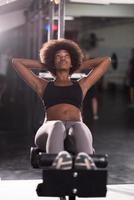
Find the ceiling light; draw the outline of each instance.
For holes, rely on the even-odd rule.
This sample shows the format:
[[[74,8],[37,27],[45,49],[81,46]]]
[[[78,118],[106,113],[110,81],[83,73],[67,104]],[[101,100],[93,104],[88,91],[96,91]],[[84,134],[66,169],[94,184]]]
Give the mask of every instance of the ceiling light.
[[[70,0],[70,2],[78,3],[82,3],[97,4],[134,4],[134,0]]]
[[[62,0],[50,0],[50,1],[55,3],[56,4],[60,4],[60,1]]]
[[[109,0],[70,0],[70,2],[79,3],[84,3],[97,4],[109,4]]]
[[[109,0],[111,4],[134,4],[134,0]]]
[[[13,2],[17,0],[0,0],[0,6],[2,6]]]
[[[67,20],[74,20],[74,17],[72,16],[64,16],[64,19]],[[58,16],[54,16],[53,18],[54,20],[58,20],[60,18]],[[49,20],[49,17],[46,17],[47,20]]]

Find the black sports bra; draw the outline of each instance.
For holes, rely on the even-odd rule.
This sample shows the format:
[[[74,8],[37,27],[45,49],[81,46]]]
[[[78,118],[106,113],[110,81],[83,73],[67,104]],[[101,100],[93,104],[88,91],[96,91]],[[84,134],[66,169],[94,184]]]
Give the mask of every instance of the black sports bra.
[[[78,82],[76,81],[74,81],[72,85],[68,86],[58,86],[54,85],[54,81],[50,81],[47,85],[46,89],[45,90],[43,98],[44,104],[46,108],[47,109],[52,106],[63,103],[65,103],[73,105],[80,109],[82,104],[83,96],[82,90]]]

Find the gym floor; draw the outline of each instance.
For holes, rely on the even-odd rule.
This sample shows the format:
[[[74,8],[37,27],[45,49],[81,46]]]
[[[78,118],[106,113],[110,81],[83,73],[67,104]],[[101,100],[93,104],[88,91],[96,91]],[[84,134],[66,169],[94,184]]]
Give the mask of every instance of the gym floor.
[[[91,116],[88,107],[85,116],[85,121],[90,128],[92,132],[94,140],[94,147],[97,154],[108,154],[109,165],[108,166],[108,184],[134,184],[134,164],[133,153],[134,129],[134,125],[133,121],[134,117],[134,108],[128,108],[128,96],[126,90],[115,90],[104,91],[99,93],[99,119],[94,121]],[[40,170],[36,169],[32,169],[29,158],[30,152],[30,148],[33,144],[33,139],[29,134],[23,133],[23,131],[20,122],[20,131],[13,130],[7,127],[14,122],[10,117],[10,109],[1,107],[0,110],[0,150],[0,176],[2,180],[24,180],[41,179],[42,174]],[[22,114],[23,107],[18,107],[13,112]],[[6,130],[2,128],[7,126]],[[14,119],[16,116],[14,113]],[[25,116],[21,116],[23,118]]]

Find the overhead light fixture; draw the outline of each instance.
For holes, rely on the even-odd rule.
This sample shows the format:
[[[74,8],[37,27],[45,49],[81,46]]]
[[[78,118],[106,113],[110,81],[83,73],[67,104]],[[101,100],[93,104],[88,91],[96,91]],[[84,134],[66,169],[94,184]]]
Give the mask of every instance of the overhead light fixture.
[[[74,20],[74,17],[72,16],[64,16],[64,19],[67,20]],[[53,18],[54,20],[58,20],[60,18],[58,16],[54,16]],[[50,17],[46,17],[47,21],[49,18]]]
[[[0,6],[3,6],[7,4],[11,3],[15,1],[18,1],[16,0],[0,0]]]
[[[111,4],[134,4],[134,0],[109,0]]]
[[[79,3],[84,3],[97,4],[109,4],[109,0],[70,0],[70,2]]]
[[[54,0],[55,4],[59,4],[60,2],[60,0]]]
[[[55,3],[56,4],[60,4],[60,1],[62,0],[50,0],[50,1]]]
[[[67,20],[74,20],[74,17],[72,16],[64,16],[64,19]],[[54,20],[58,20],[60,18],[58,16],[54,16]]]
[[[78,3],[82,3],[97,4],[107,4],[105,5],[112,4],[134,4],[134,0],[70,0],[70,2]]]

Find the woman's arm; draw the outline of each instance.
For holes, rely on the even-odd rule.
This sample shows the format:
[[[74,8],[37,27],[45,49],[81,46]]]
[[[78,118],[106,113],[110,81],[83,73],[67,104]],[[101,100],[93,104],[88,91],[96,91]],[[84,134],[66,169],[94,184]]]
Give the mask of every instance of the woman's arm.
[[[36,60],[25,59],[19,58],[13,58],[12,61],[13,66],[16,71],[27,84],[40,96],[42,97],[44,89],[47,84],[47,81],[43,79],[40,78],[32,72],[32,69],[45,69],[44,64],[43,64]]]
[[[88,60],[84,62],[80,68],[81,68],[81,70],[85,69],[89,69],[91,70],[87,76],[87,77],[82,78],[79,82],[82,88],[84,95],[85,95],[89,88],[97,82],[104,74],[107,70],[109,65],[111,62],[111,58],[109,57],[103,57],[101,58],[97,58]]]
[[[106,59],[109,57],[97,57],[97,58],[85,60],[80,67],[79,70],[80,71],[87,69],[91,70],[92,69],[96,67]]]
[[[17,62],[18,63],[22,63],[20,64],[26,65],[24,66],[30,69],[41,69],[45,68],[45,65],[40,62],[37,60],[28,59],[18,58],[12,58],[12,63]]]

